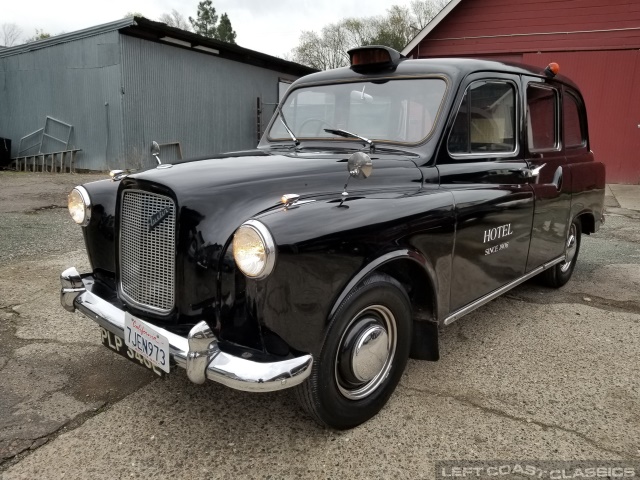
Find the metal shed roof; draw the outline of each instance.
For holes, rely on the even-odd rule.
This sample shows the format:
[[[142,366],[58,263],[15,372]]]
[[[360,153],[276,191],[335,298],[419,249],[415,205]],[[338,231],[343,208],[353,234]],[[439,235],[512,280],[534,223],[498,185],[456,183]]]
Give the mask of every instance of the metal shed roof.
[[[150,20],[143,17],[131,17],[73,32],[66,33],[45,39],[0,50],[0,58],[12,56],[31,51],[37,50],[112,31],[119,31],[120,33],[183,48],[191,49],[205,54],[214,55],[231,60],[298,76],[306,75],[318,71],[303,65],[242,47],[169,26],[163,23]]]

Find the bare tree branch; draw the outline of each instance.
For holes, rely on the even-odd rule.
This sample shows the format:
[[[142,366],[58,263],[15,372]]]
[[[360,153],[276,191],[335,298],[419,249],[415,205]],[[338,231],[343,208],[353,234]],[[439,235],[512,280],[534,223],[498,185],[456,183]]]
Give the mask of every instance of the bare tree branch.
[[[0,33],[0,40],[5,47],[10,47],[16,44],[22,35],[22,30],[17,24],[13,23],[3,23]]]
[[[392,5],[384,16],[357,18],[346,18],[336,23],[330,24],[324,27],[319,34],[313,31],[303,31],[299,40],[299,45],[291,51],[290,56],[293,60],[321,70],[345,66],[349,64],[348,50],[359,46],[376,44],[387,46],[401,51],[448,2],[448,0],[413,0],[409,8],[397,5]]]
[[[169,26],[177,28],[188,31],[192,31],[191,26],[184,16],[175,9],[172,9],[171,13],[167,13],[163,14],[159,17],[159,21],[164,23]]]

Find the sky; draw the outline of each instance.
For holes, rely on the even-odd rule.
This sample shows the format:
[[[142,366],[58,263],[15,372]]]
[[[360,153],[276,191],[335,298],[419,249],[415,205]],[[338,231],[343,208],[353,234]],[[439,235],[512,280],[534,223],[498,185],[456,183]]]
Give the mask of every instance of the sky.
[[[345,17],[364,17],[384,14],[391,5],[409,5],[409,0],[236,0],[212,0],[218,14],[227,13],[237,34],[236,43],[243,47],[276,56],[287,54],[297,45],[301,32],[305,30],[320,31],[324,25],[336,22]],[[70,32],[120,19],[130,12],[138,12],[155,21],[161,15],[175,9],[186,18],[196,16],[198,0],[24,0],[3,2],[3,6],[0,10],[0,24],[15,23],[22,29],[24,38],[33,36],[37,28],[53,35],[64,32]]]

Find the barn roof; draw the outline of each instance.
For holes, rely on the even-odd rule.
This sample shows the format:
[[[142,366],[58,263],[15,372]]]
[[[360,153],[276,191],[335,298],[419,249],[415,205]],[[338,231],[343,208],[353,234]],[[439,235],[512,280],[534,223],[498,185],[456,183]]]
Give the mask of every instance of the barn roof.
[[[405,47],[401,52],[404,55],[408,55],[430,32],[439,25],[442,20],[462,1],[460,0],[450,0],[448,4],[430,21],[427,24]]]
[[[130,17],[123,19],[72,32],[60,34],[49,38],[7,48],[0,50],[0,58],[7,57],[66,43],[73,41],[114,31],[152,41],[184,48],[207,54],[213,54],[219,57],[277,71],[294,75],[301,76],[318,71],[303,65],[242,47],[169,26],[163,23],[150,20],[143,17]]]

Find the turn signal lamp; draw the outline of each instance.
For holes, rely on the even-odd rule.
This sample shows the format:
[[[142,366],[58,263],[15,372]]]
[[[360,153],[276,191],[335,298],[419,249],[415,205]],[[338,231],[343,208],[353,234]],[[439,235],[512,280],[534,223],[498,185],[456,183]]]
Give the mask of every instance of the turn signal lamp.
[[[552,78],[556,76],[559,72],[560,68],[558,63],[552,62],[545,68],[544,72],[548,77]]]
[[[352,49],[347,52],[350,57],[350,61],[351,69],[357,72],[363,72],[379,70],[395,69],[400,62],[405,58],[397,51],[388,47],[375,45],[373,46],[365,46]]]

